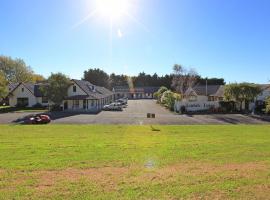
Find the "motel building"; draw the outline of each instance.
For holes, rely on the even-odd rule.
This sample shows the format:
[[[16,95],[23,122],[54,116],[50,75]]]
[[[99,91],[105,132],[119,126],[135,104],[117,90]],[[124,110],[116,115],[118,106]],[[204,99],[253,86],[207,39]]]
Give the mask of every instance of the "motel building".
[[[78,80],[72,79],[71,82],[72,83],[69,87],[67,93],[68,94],[62,104],[63,111],[80,112],[96,112],[102,110],[103,106],[112,102],[115,100],[115,93],[103,87],[98,86],[94,85],[87,81]],[[11,84],[9,87],[9,96],[8,94],[9,102],[9,106],[14,107],[18,106],[21,107],[33,107],[38,105],[41,106],[48,106],[49,104],[47,97],[42,94],[41,89],[42,84],[24,83],[19,83],[15,84]]]
[[[113,88],[113,92],[115,93],[117,99],[118,98],[127,98],[132,100],[133,99],[153,99],[154,97],[154,93],[158,91],[159,87],[139,87],[131,88],[127,86],[118,86]]]
[[[208,85],[210,86],[202,85],[196,85],[198,86],[191,87],[187,89],[183,96],[183,98],[181,101],[177,101],[175,104],[175,111],[179,112],[183,106],[185,107],[186,111],[191,112],[202,111],[206,111],[210,109],[211,108],[215,108],[215,109],[220,107],[219,102],[223,100],[224,98],[224,86],[222,85]]]

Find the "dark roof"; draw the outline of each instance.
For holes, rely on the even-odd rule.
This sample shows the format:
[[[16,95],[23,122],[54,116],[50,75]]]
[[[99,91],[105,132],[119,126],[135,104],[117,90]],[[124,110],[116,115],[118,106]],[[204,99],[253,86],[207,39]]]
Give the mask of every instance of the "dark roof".
[[[24,85],[24,87],[25,87],[36,97],[41,97],[43,96],[40,88],[41,88],[42,85],[44,85],[44,84],[40,84],[28,83],[17,83],[13,84],[9,84],[9,89],[11,94],[17,87],[21,86],[19,85]]]
[[[72,81],[78,85],[86,94],[88,96],[87,99],[98,99],[105,98],[114,94],[113,92],[103,87],[97,86],[87,81],[81,80],[77,80],[73,79]]]
[[[270,84],[261,84],[259,85],[262,90],[270,89]]]
[[[214,96],[223,97],[224,95],[224,86],[222,85],[207,85],[209,86],[203,85],[197,85],[192,88],[190,88],[186,91],[186,95],[188,95],[195,92],[197,94],[195,95],[204,96]]]
[[[116,86],[115,88],[114,86],[114,91],[117,93],[121,92],[122,93],[131,93],[135,92],[150,93],[154,93],[158,91],[159,89],[159,87],[139,87],[131,88],[127,86]]]

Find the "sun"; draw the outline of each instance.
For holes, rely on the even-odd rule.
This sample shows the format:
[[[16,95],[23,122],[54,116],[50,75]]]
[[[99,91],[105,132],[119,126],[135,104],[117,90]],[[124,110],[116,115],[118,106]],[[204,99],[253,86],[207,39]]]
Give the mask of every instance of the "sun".
[[[127,0],[96,0],[96,2],[97,12],[101,15],[112,20],[118,20],[124,17],[125,15],[125,13],[127,13],[129,8]]]

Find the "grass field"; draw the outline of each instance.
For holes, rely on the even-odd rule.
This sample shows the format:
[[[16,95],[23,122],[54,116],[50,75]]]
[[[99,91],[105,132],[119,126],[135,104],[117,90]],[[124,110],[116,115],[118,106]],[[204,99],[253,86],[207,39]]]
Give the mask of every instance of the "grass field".
[[[62,125],[38,126],[0,126],[0,199],[270,199],[270,126],[250,126],[244,125],[232,126],[116,126],[86,125],[82,126]]]

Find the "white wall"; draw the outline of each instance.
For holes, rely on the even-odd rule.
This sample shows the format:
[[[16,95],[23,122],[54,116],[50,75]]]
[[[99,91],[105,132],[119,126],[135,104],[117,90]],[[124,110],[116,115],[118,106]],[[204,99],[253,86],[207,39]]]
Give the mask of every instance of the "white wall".
[[[257,100],[261,101],[265,101],[267,97],[270,97],[270,88],[269,88],[265,90],[257,97]]]
[[[29,105],[27,106],[30,107],[31,107],[35,105],[36,103],[37,105],[37,99],[22,83],[20,86],[16,88],[13,92],[13,95],[9,97],[9,105],[13,107],[15,107],[17,104],[17,98],[28,98]],[[22,92],[22,88],[24,88],[24,92]]]
[[[68,90],[68,96],[84,95],[88,95],[75,83],[69,87]],[[73,88],[74,84],[76,87],[76,92],[73,92]]]
[[[195,111],[199,111],[208,110],[212,107],[217,108],[219,108],[219,102],[215,101],[211,101],[199,102],[198,101],[194,102],[189,102],[177,101],[175,104],[175,109],[176,111],[180,111],[182,106],[185,106],[186,110],[189,111],[193,112]]]

